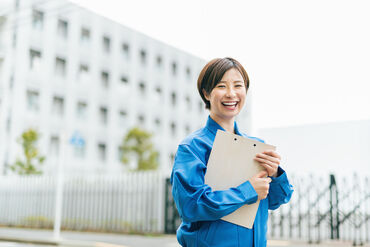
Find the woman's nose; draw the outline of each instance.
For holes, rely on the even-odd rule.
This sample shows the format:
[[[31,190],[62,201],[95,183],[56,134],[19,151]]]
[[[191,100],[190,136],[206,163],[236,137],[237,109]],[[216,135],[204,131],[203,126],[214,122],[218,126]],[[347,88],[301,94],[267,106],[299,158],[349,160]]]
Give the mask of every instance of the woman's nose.
[[[227,97],[231,97],[235,96],[235,92],[234,89],[230,88],[228,88],[226,94]]]

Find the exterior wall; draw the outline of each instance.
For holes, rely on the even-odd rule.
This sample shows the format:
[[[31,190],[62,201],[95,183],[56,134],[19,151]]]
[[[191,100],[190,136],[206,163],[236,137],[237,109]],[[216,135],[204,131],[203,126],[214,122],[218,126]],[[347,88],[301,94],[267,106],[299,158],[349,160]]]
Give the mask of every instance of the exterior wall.
[[[363,120],[359,121],[353,121],[306,125],[266,129],[259,129],[259,136],[264,139],[269,143],[276,145],[283,158],[281,166],[291,173],[303,173],[326,174],[330,172],[338,175],[351,176],[355,173],[362,176],[370,175],[370,159],[367,154],[370,149],[370,120]]]

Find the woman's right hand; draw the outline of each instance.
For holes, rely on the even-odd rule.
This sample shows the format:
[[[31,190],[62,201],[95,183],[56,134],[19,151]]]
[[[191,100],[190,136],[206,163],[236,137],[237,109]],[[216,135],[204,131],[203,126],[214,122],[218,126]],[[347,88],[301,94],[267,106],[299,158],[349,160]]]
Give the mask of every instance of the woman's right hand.
[[[271,178],[267,177],[267,171],[262,171],[255,175],[249,180],[251,184],[257,193],[258,195],[258,200],[261,200],[266,198],[268,194],[270,183],[272,181]]]

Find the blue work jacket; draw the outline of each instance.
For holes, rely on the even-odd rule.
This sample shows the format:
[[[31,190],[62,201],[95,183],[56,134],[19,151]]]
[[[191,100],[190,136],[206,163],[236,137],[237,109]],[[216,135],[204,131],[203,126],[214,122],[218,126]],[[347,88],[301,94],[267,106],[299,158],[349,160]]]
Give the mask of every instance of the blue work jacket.
[[[267,231],[268,209],[277,209],[281,204],[286,203],[290,200],[293,190],[283,169],[279,167],[277,177],[271,177],[272,180],[267,198],[260,201],[252,230],[247,228],[221,220],[221,218],[231,213],[245,204],[251,204],[257,202],[258,196],[251,184],[247,181],[234,188],[220,191],[213,191],[211,187],[204,183],[204,178],[207,168],[207,164],[217,130],[223,128],[209,116],[205,127],[189,135],[179,144],[175,159],[171,176],[171,180],[173,197],[182,220],[182,223],[177,231],[177,237],[178,241],[182,246],[191,247],[203,247],[207,246],[216,247],[249,247],[253,246],[258,247],[266,246],[267,240]],[[263,141],[257,138],[248,136],[239,132],[238,126],[235,121],[234,126],[236,134],[263,142]]]

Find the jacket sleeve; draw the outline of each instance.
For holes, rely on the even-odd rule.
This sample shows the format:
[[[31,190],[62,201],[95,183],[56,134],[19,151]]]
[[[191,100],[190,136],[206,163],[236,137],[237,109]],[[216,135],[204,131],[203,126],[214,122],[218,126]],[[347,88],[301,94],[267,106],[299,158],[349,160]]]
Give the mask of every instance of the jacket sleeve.
[[[173,187],[172,191],[175,202],[180,215],[184,221],[189,222],[212,220],[216,220],[231,213],[245,204],[251,204],[257,201],[258,195],[252,186],[249,181],[247,181],[236,187],[220,191],[212,191],[211,187],[203,183],[206,169],[206,164],[200,159],[195,150],[192,150],[190,145],[183,144],[179,146],[176,154],[175,161],[171,177],[171,182]]]
[[[276,177],[271,177],[272,181],[271,180],[268,196],[268,208],[272,210],[277,209],[281,205],[287,203],[290,199],[294,190],[293,191],[293,187],[289,182],[285,171],[279,166],[278,171],[278,176]]]

